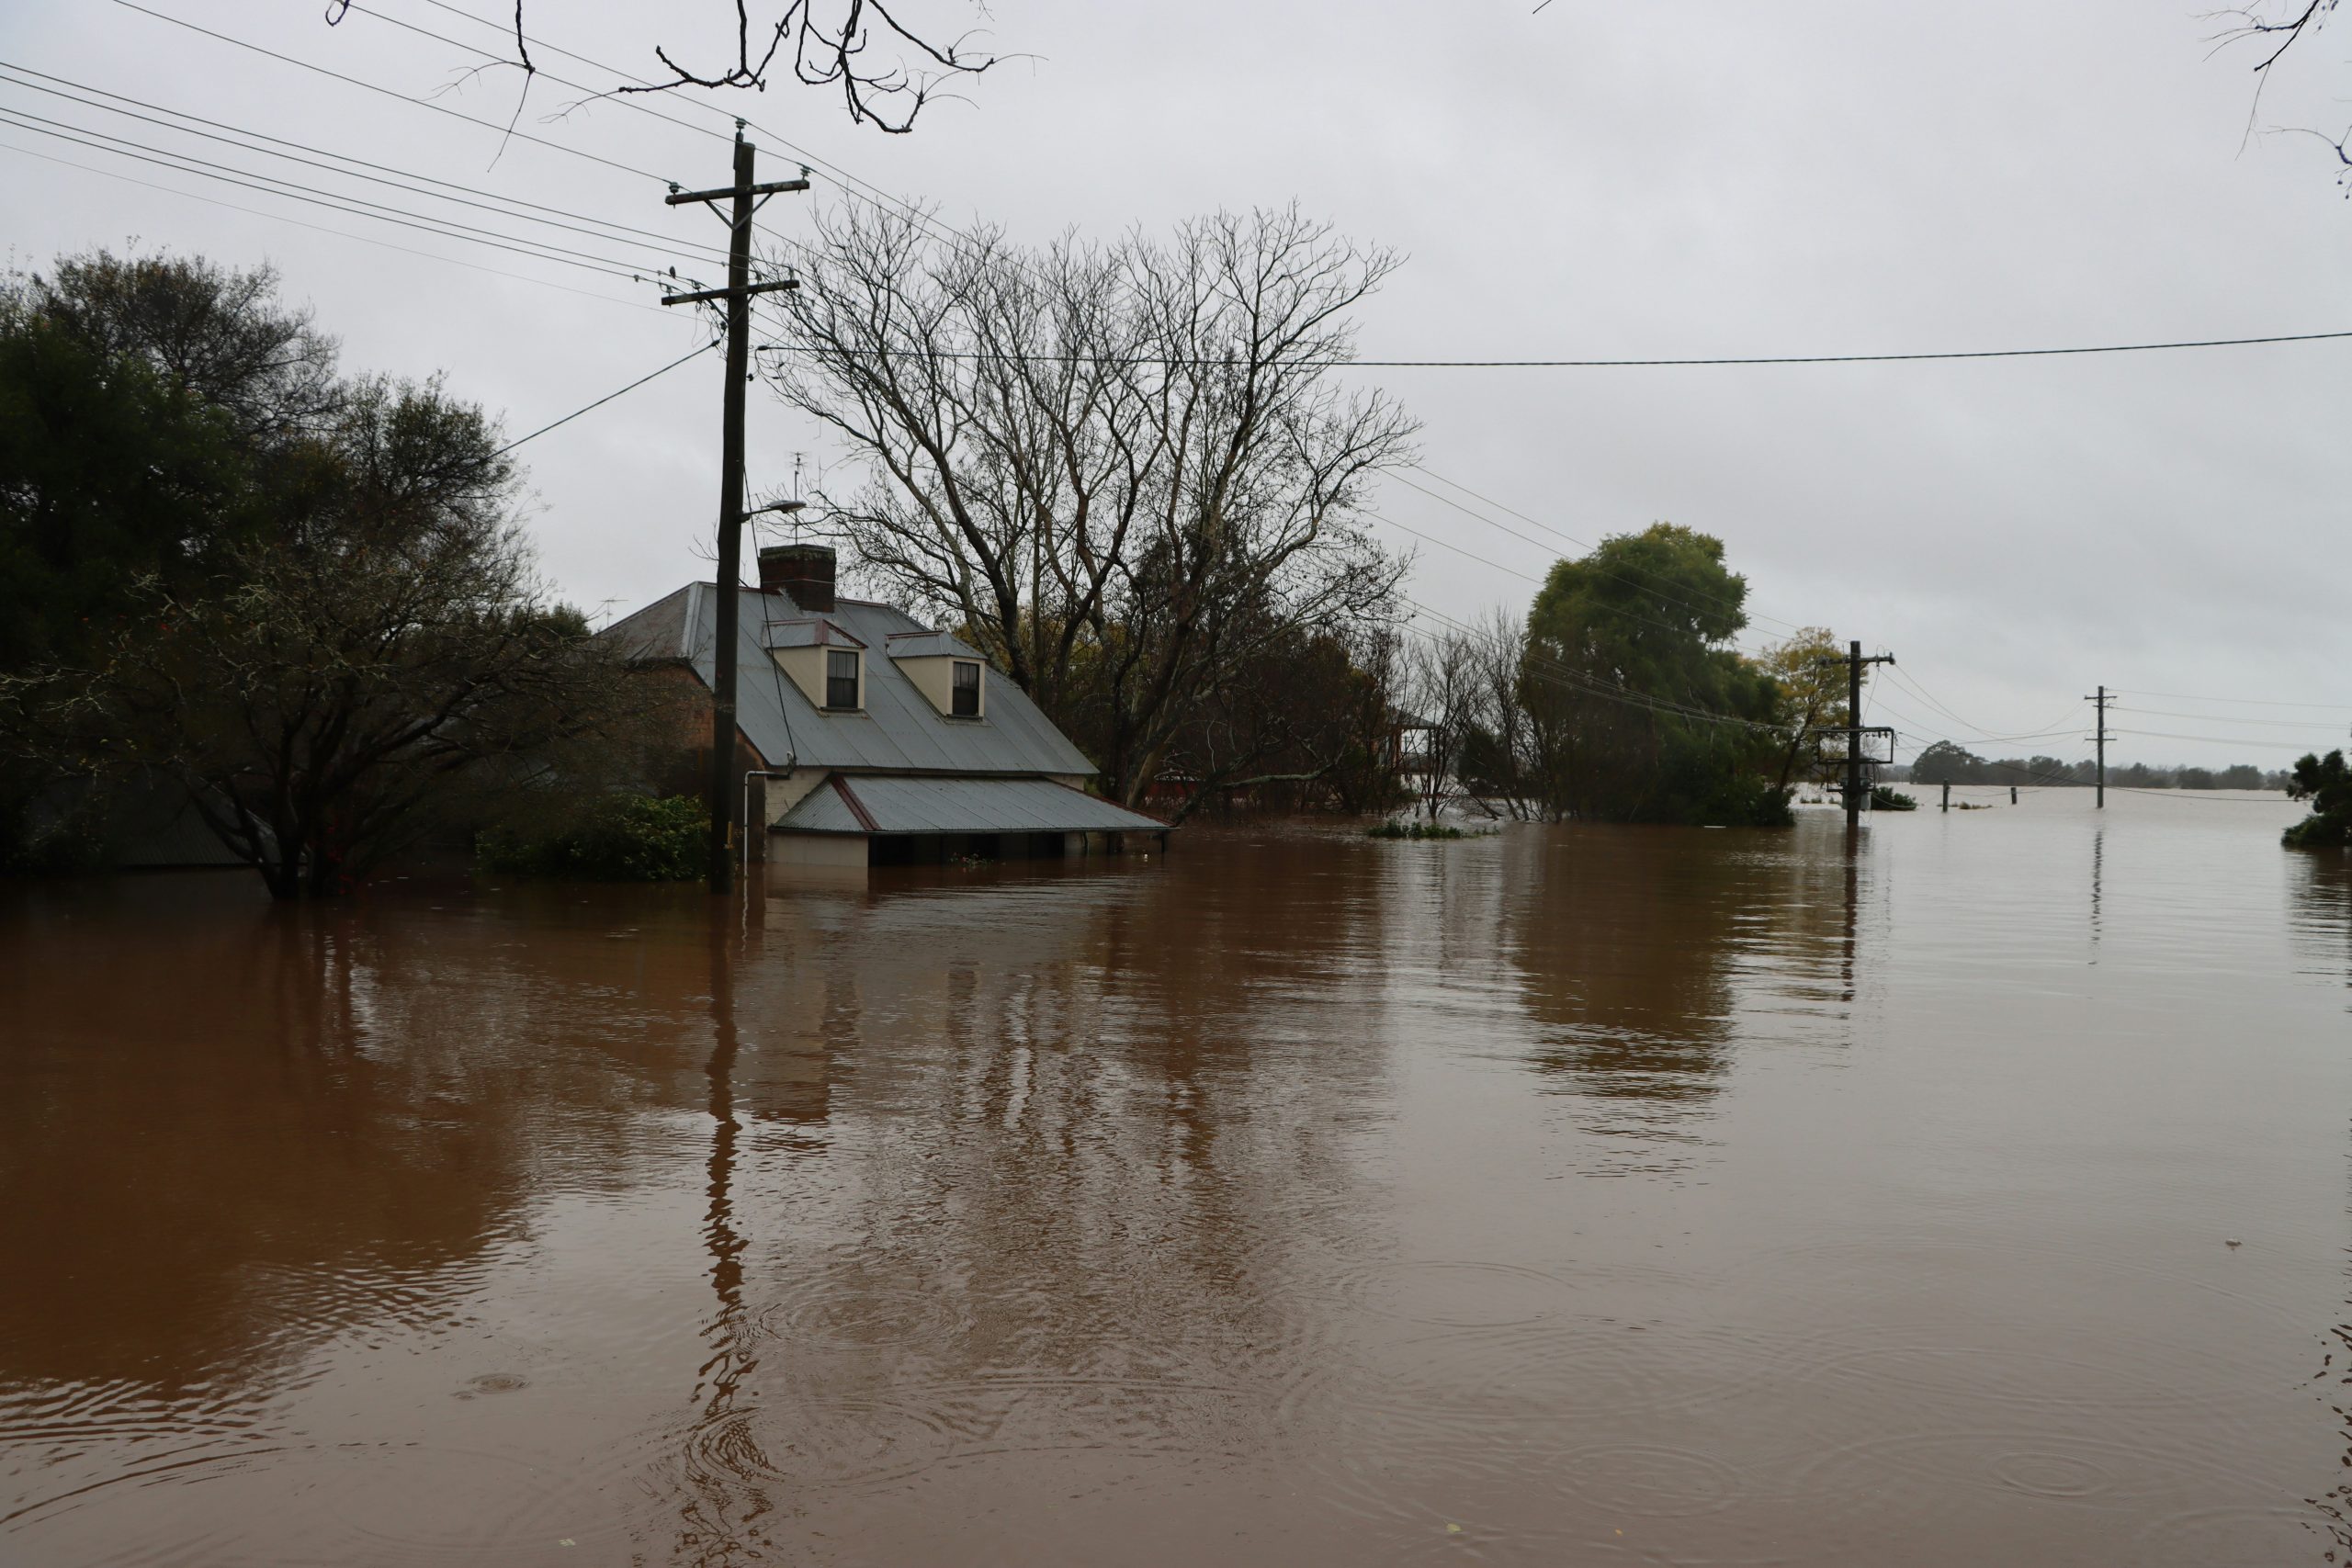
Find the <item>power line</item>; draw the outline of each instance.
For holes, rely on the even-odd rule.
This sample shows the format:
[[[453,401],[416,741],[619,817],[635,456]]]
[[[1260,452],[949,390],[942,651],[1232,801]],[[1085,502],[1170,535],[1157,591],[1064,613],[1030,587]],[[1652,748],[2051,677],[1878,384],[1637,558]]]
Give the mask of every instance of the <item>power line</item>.
[[[476,187],[338,152],[153,103],[0,59],[0,81],[178,132],[419,195],[607,240],[627,235],[622,243],[644,239],[667,247],[703,252],[714,258],[723,258],[723,249]],[[424,190],[402,181],[413,181],[442,189]],[[110,104],[79,96],[76,93],[94,94]],[[117,106],[124,104],[153,112],[148,115]],[[288,147],[316,157],[304,157],[280,150]],[[5,73],[40,80],[17,81]]]
[[[2182,710],[2149,709],[2117,705],[2118,710],[2155,716],[2185,717],[2201,721],[2224,723],[2240,726],[2307,730],[2340,725],[2339,719],[2299,720],[2241,718],[2217,714],[2198,713]]]
[[[2208,804],[2237,804],[2269,807],[2297,804],[2286,798],[2252,799],[2242,796],[2228,796],[2179,787],[2164,789],[2110,784],[2107,787],[2112,792],[2134,794],[2190,803]]]
[[[1477,555],[1442,538],[1417,530],[1377,513],[1365,510],[1363,515],[1413,536],[1453,551],[1479,563],[1530,581],[1541,583],[1543,580]],[[1680,627],[1628,611],[1620,609],[1613,612],[1627,618],[1678,635],[1689,634],[1689,627]],[[1713,721],[1751,723],[1758,721],[1736,720],[1694,705],[1687,710],[1690,716]]]
[[[260,192],[357,216],[633,281],[663,272],[662,266],[607,257],[394,208],[354,197],[334,199],[336,195],[290,181],[167,151],[14,109],[0,108],[0,121],[96,151]]]
[[[823,170],[847,186],[854,186],[880,205],[895,208],[934,237],[944,235],[967,247],[978,247],[978,240],[910,201],[876,185],[754,120],[745,118],[742,122],[759,136],[812,168]],[[653,85],[640,76],[564,47],[537,35],[523,35],[531,45],[590,67],[615,79],[642,86]],[[550,80],[698,133],[727,140],[727,133],[693,126],[653,109],[638,97],[623,97],[549,75]],[[481,17],[446,0],[424,0],[424,4],[504,37],[513,36],[508,22]],[[686,98],[685,105],[732,122],[737,116],[698,99]],[[453,39],[441,39],[485,59],[508,63],[503,56]],[[429,37],[442,38],[413,24],[395,23]],[[396,20],[379,11],[369,13],[380,20]],[[755,225],[762,232],[782,239],[763,225]]]
[[[2221,746],[2250,747],[2302,751],[2312,751],[2318,749],[2312,745],[2305,743],[2200,736],[2169,732],[2116,729],[2109,733],[2209,743]]]
[[[662,175],[462,112],[427,99],[418,98],[313,63],[137,4],[135,0],[112,0],[116,4],[154,18],[324,76],[501,133],[504,137],[541,146],[622,172],[666,185],[673,183]]]
[[[595,292],[530,275],[521,274],[398,243],[379,237],[361,234],[164,185],[6,142],[0,142],[1,150],[194,201],[466,269],[555,289],[617,307],[666,315],[658,307]]]
[[[1542,530],[1575,547],[1589,552],[1596,547],[1590,543],[1566,533],[1528,514],[1438,473],[1424,465],[1414,463],[1408,466],[1434,480]],[[1743,600],[1735,602],[1724,596],[1702,595],[1719,605],[1735,609],[1744,615],[1756,620],[1769,621],[1794,631],[1808,629],[1795,623],[1751,610]],[[1399,477],[1399,482],[1493,526],[1502,526],[1455,501]],[[1660,590],[1651,590],[1692,608],[1703,607]],[[1616,572],[1611,571],[1603,574],[1616,576]],[[1636,567],[1625,570],[1640,571]]]
[[[709,351],[715,344],[704,344],[685,355],[606,395],[524,435],[498,449],[492,457],[503,456],[517,447],[606,404]]]
[[[1288,362],[1300,368],[1349,369],[1598,369],[1908,363],[2097,355],[2333,341],[2352,339],[2352,330],[2226,338],[2191,339],[2072,346],[1865,354],[1623,358],[1567,358],[1532,360],[1473,359],[1387,359],[1344,356]],[[1062,355],[979,351],[925,351],[927,358],[1055,365],[1212,367],[1224,361],[1194,356]],[[778,345],[770,352],[797,351],[791,345]]]
[[[2165,699],[2243,705],[2318,709],[2338,712],[2352,712],[2352,705],[2315,704],[2242,697],[2215,697],[2161,692],[2135,691],[2120,694]]]
[[[2229,338],[2163,340],[2114,344],[1871,354],[1529,360],[1335,360],[1320,364],[1367,368],[1608,368],[1900,363],[2090,355],[2332,341],[2352,338],[2352,330]],[[743,122],[767,141],[905,214],[923,229],[976,248],[979,241],[916,205],[747,118]],[[645,79],[533,34],[527,41],[626,82],[646,86]],[[446,0],[424,0],[425,4],[505,37],[508,24],[479,16]],[[379,18],[496,62],[505,58],[377,12],[370,12]],[[628,98],[616,100],[638,111],[702,134],[723,137],[722,133],[695,127]],[[691,106],[722,116],[727,112],[689,98]],[[552,77],[561,85],[592,94],[596,90]],[[1800,630],[1794,624],[1760,615],[1756,617]],[[1430,477],[1452,483],[1424,468]]]
[[[1940,715],[1973,733],[1974,739],[1964,743],[1969,745],[2013,742],[2068,733],[2075,726],[2052,724],[2036,731],[2005,735],[1991,733],[1961,716],[1928,692],[1918,679],[1891,665],[1885,674],[1908,694],[1921,699]],[[1960,737],[1937,736],[1956,744],[1962,743]],[[2070,705],[2066,712],[2071,715],[2078,704]]]
[[[1781,735],[1787,731],[1783,725],[1729,715],[1615,685],[1556,661],[1522,649],[1522,663],[1532,664],[1539,677],[1549,676],[1549,684],[1672,716]],[[1400,593],[1399,597],[1417,612],[1464,636],[1476,638],[1485,635],[1476,629]]]

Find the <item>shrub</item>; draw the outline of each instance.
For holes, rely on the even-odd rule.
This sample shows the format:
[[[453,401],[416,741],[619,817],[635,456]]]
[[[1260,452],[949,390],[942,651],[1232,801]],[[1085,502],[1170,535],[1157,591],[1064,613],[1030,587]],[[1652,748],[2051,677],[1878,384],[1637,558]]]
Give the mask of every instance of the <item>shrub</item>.
[[[2313,810],[2311,816],[2286,829],[2281,840],[2286,846],[2295,848],[2324,848],[2352,845],[2352,766],[2347,766],[2344,750],[2336,750],[2324,758],[2309,753],[2297,761],[2286,791],[2291,799],[2311,801]]]
[[[503,874],[621,882],[690,880],[704,873],[708,818],[700,802],[686,796],[658,797],[638,794],[616,794],[599,797],[569,825],[533,834],[503,828],[485,830],[478,840],[478,857],[483,869]]]
[[[1792,791],[1756,773],[1737,773],[1709,779],[1706,788],[1694,792],[1687,807],[1669,816],[1665,819],[1723,827],[1791,827],[1795,822],[1790,803]]]
[[[1386,821],[1366,829],[1366,835],[1376,839],[1421,840],[1456,840],[1491,836],[1491,831],[1468,831],[1455,827],[1416,819],[1408,821]]]
[[[1871,808],[1877,811],[1915,811],[1919,807],[1917,798],[1883,784],[1873,786],[1871,797]]]

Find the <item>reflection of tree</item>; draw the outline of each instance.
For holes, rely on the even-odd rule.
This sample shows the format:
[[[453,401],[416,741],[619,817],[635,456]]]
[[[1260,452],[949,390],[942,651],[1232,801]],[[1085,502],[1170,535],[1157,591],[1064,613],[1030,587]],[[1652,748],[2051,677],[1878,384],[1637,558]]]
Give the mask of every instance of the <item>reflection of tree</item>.
[[[382,1014],[401,987],[399,961],[345,918],[255,908],[242,896],[208,908],[204,894],[142,886],[116,896],[150,902],[143,910],[90,908],[14,926],[1,938],[0,1010],[15,1040],[0,1061],[0,1379],[133,1382],[170,1392],[291,1356],[356,1321],[429,1321],[450,1289],[441,1273],[480,1252],[519,1186],[510,1118],[465,1092],[464,1032],[386,1032]]]
[[[1810,820],[1795,835],[1762,839],[1678,830],[1561,827],[1513,837],[1501,944],[1521,975],[1526,1005],[1545,1032],[1531,1060],[1563,1089],[1596,1102],[1594,1131],[1645,1138],[1687,1136],[1684,1122],[1721,1090],[1740,999],[1742,968],[1759,955],[1773,955],[1801,1001],[1844,1010],[1852,1003],[1851,948],[1860,849],[1850,846],[1843,855],[1807,852],[1836,829]]]
[[[2352,855],[2324,851],[2289,854],[2290,885],[2290,933],[2299,967],[2307,973],[2343,974],[2346,986],[2352,987]],[[2317,1382],[2320,1396],[2336,1412],[2346,1446],[2344,1465],[2352,1468],[2352,1411],[2338,1402],[2347,1366],[2352,1366],[2352,1321],[2335,1326]],[[2321,1528],[2328,1547],[2323,1559],[2333,1564],[2352,1556],[2352,1481],[2331,1488],[2312,1503],[2325,1522]]]
[[[2291,937],[2299,959],[2325,973],[2341,966],[2347,987],[2352,987],[2352,852],[2317,851],[2288,855],[2292,890]]]

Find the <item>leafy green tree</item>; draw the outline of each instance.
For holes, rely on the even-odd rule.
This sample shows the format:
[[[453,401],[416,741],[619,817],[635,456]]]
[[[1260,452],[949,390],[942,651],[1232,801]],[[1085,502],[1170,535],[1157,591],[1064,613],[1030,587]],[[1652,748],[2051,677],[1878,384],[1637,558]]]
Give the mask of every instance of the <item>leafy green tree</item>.
[[[51,276],[17,275],[0,284],[0,673],[42,660],[75,656],[127,610],[134,584],[152,578],[177,588],[220,570],[229,547],[258,528],[271,458],[298,433],[330,416],[341,389],[331,378],[333,344],[311,332],[306,317],[276,306],[274,276],[174,258],[125,260],[103,252],[62,262]]]
[[[332,344],[311,332],[306,317],[277,307],[269,272],[240,273],[178,257],[124,260],[101,252],[63,261],[49,275],[16,274],[0,280],[0,863],[28,866],[96,852],[100,804],[87,790],[63,786],[59,761],[29,743],[30,713],[7,704],[36,669],[83,665],[120,632],[141,590],[185,592],[225,570],[232,547],[256,535],[266,515],[270,458],[290,431],[333,407]],[[34,831],[35,802],[51,818],[62,800],[85,832]]]
[[[1596,820],[1769,824],[1790,821],[1787,791],[1775,777],[1784,757],[1780,688],[1769,673],[1727,645],[1745,624],[1745,579],[1725,570],[1721,540],[1663,522],[1635,535],[1611,536],[1583,558],[1556,562],[1530,611],[1520,677],[1523,701],[1540,738],[1536,765],[1539,791],[1555,814]]]
[[[1910,782],[1924,784],[1962,784],[1981,782],[1985,777],[1985,761],[1953,742],[1939,740],[1923,749],[1911,765]]]
[[[1788,787],[1799,778],[1821,775],[1817,738],[1848,723],[1849,694],[1842,650],[1828,629],[1809,626],[1768,651],[1761,662],[1779,688],[1785,739],[1777,778],[1779,786]]]
[[[489,418],[440,388],[336,374],[333,344],[276,301],[274,276],[171,258],[124,261],[101,253],[0,288],[0,806],[14,808],[0,860],[20,863],[29,800],[101,801],[111,784],[175,784],[220,838],[285,898],[333,895],[430,829],[560,776],[587,787],[606,770],[575,745],[593,734],[627,736],[641,705],[589,638],[582,617],[548,599],[514,520],[517,476]]]
[[[2324,757],[2306,753],[2295,765],[2285,791],[2292,799],[2311,801],[2312,814],[2286,830],[2282,840],[2290,847],[2305,848],[2344,847],[2352,844],[2352,766],[2347,766],[2345,752],[2339,749]]]

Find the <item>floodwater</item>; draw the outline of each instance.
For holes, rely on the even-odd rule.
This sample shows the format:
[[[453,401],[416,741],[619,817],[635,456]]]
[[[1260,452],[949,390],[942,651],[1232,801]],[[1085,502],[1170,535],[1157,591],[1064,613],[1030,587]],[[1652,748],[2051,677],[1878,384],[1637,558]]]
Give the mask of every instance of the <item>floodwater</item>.
[[[776,888],[721,909],[693,892],[394,882],[323,913],[273,910],[245,877],[194,874],[0,892],[0,1562],[17,1565],[992,1563],[2320,1564],[2346,1546],[2352,863],[2281,852],[2282,801],[2043,792],[1991,810],[1873,818],[1854,851],[1826,813],[1786,833],[1518,827],[1475,842],[1385,844],[1329,827],[1186,830],[1171,856],[1057,867],[891,871],[863,891]]]

